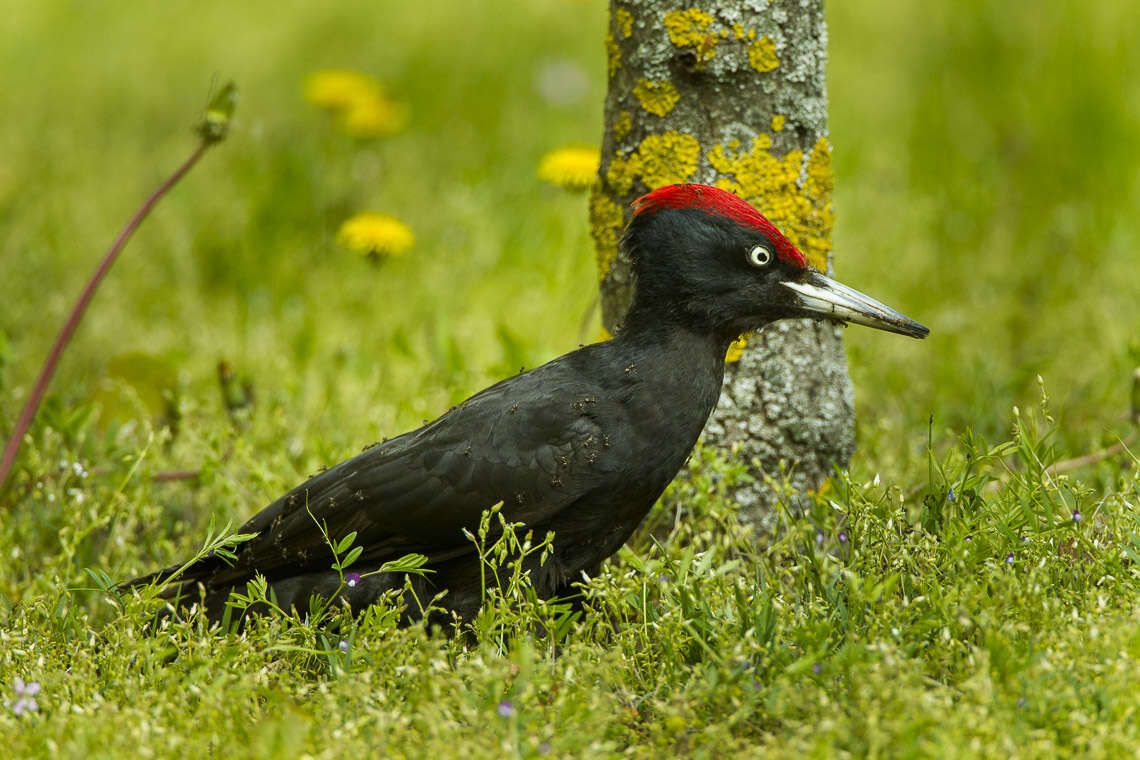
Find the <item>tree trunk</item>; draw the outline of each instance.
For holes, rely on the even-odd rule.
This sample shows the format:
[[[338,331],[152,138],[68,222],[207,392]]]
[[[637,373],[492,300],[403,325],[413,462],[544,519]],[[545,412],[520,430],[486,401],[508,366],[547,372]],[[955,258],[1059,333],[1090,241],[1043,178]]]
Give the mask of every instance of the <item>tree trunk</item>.
[[[620,236],[631,214],[630,201],[660,185],[684,182],[711,184],[734,192],[758,207],[820,270],[830,271],[831,198],[833,184],[826,124],[826,31],[821,0],[703,0],[699,7],[678,8],[669,0],[612,0],[607,45],[609,76],[601,166],[590,200],[591,228],[596,241],[604,324],[616,332],[633,292],[629,263],[619,249]],[[730,350],[722,397],[704,432],[704,441],[749,461],[757,483],[739,487],[733,498],[759,527],[769,527],[768,506],[782,493],[785,480],[799,496],[819,488],[836,464],[845,465],[853,451],[853,395],[837,326],[805,320],[785,320],[747,338],[743,352]]]

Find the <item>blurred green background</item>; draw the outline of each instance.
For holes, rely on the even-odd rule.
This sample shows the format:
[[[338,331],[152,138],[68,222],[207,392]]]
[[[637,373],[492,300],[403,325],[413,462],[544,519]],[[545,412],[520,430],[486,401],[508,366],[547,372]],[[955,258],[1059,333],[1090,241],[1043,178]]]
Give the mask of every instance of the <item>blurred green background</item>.
[[[230,485],[194,494],[174,485],[155,501],[190,500],[196,515],[215,509],[240,517],[318,466],[346,456],[373,439],[405,430],[501,376],[550,358],[596,336],[597,320],[585,324],[596,290],[584,198],[541,183],[534,170],[544,152],[570,142],[599,143],[605,80],[603,45],[607,8],[601,0],[536,0],[478,3],[438,0],[418,5],[391,2],[106,4],[47,2],[14,4],[0,19],[0,249],[4,266],[0,284],[0,419],[8,432],[54,335],[102,251],[140,201],[192,148],[191,126],[214,85],[233,78],[242,95],[233,132],[158,209],[134,238],[99,293],[51,386],[55,399],[35,427],[41,456],[68,445],[42,433],[94,398],[105,407],[96,436],[81,442],[87,454],[138,452],[146,432],[131,420],[161,418],[164,393],[180,418],[172,441],[147,453],[146,470],[189,468],[224,459]],[[926,420],[934,415],[936,440],[946,443],[968,428],[993,438],[1007,433],[1011,405],[1038,402],[1037,375],[1045,377],[1064,453],[1078,454],[1114,440],[1140,350],[1134,252],[1140,232],[1140,61],[1133,3],[1056,1],[1032,4],[878,1],[829,3],[830,91],[838,222],[834,238],[837,275],[932,327],[932,337],[922,344],[855,329],[845,333],[858,399],[861,450],[853,467],[902,477],[925,460]],[[347,137],[300,93],[305,75],[328,67],[374,74],[411,111],[407,130],[365,143]],[[363,209],[392,213],[414,228],[417,245],[377,267],[334,242],[341,221]],[[251,384],[257,399],[251,422],[231,433],[214,370],[222,358]],[[572,97],[544,95],[553,76]]]

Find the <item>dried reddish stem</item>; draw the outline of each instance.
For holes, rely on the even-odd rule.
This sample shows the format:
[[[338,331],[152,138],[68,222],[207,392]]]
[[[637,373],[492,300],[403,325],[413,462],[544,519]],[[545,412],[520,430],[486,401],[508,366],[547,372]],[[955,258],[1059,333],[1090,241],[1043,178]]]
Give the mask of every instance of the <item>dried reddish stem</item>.
[[[1052,475],[1064,473],[1094,464],[1127,451],[1129,446],[1135,441],[1138,435],[1138,431],[1134,430],[1127,438],[1113,445],[1083,456],[1057,462],[1046,468],[1046,472]]]
[[[0,487],[4,483],[14,463],[23,438],[37,411],[65,347],[81,320],[84,313],[96,290],[130,237],[157,203],[197,162],[214,141],[204,139],[185,162],[152,193],[125,226],[107,252],[78,299],[56,339],[6,446],[0,468]]]

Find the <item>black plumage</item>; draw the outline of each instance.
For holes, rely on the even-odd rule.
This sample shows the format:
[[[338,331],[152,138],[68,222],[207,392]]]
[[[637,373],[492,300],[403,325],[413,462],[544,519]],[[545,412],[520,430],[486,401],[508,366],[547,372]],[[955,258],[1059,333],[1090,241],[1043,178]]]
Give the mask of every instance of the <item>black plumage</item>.
[[[539,536],[554,531],[554,552],[543,566],[534,557],[526,564],[537,592],[544,597],[567,595],[583,572],[593,572],[625,542],[684,463],[719,396],[726,348],[737,335],[783,317],[824,316],[922,337],[927,330],[864,296],[854,308],[848,290],[808,268],[804,257],[755,210],[732,195],[708,186],[689,185],[664,187],[640,200],[623,242],[634,265],[637,289],[623,328],[613,340],[584,347],[483,390],[424,427],[379,444],[299,485],[254,516],[241,530],[258,536],[238,547],[234,563],[214,556],[192,565],[166,588],[164,595],[194,601],[203,597],[208,617],[221,618],[229,592],[262,574],[281,607],[305,610],[312,595],[331,596],[341,584],[319,521],[334,542],[353,531],[363,551],[351,570],[364,575],[353,587],[341,589],[341,596],[357,611],[405,582],[401,574],[367,572],[409,553],[424,554],[433,573],[412,585],[423,602],[445,589],[442,605],[467,619],[477,611],[482,599],[478,558],[465,531],[476,532],[483,512],[500,501],[505,519],[524,523]],[[169,576],[171,568],[131,581],[131,585]]]

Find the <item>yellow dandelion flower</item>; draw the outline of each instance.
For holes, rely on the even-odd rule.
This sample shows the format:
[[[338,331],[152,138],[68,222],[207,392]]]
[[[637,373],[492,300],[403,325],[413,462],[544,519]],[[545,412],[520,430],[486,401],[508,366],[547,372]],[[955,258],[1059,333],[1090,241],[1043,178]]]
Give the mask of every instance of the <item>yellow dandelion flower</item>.
[[[378,80],[366,74],[348,70],[319,70],[308,75],[305,79],[303,86],[305,100],[318,107],[333,110],[348,109],[361,102],[383,98],[383,90]]]
[[[306,77],[303,88],[306,100],[314,105],[335,113],[337,125],[349,135],[359,138],[371,138],[394,134],[402,130],[406,124],[408,110],[406,105],[387,98],[379,81],[368,75],[359,72],[344,70],[326,70],[314,72]]]
[[[383,256],[400,256],[414,245],[415,237],[411,229],[405,224],[391,215],[372,212],[363,212],[352,216],[341,225],[337,234],[337,242],[345,247],[378,259]]]
[[[356,138],[370,138],[394,134],[402,130],[407,120],[407,108],[402,104],[381,98],[363,100],[353,104],[342,111],[339,122],[344,131]]]
[[[600,149],[586,146],[566,146],[549,152],[541,158],[537,171],[538,178],[560,187],[575,190],[587,190],[596,177],[600,163]]]
[[[744,336],[740,336],[730,345],[726,353],[725,360],[726,363],[731,363],[739,361],[747,344],[747,340]]]

